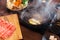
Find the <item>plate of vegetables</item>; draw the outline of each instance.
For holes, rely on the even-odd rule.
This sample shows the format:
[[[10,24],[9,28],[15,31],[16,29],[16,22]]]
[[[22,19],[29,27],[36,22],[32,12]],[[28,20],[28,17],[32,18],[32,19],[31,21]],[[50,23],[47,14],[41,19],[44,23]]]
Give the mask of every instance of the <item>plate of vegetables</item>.
[[[21,10],[27,7],[28,5],[28,1],[30,0],[7,0],[7,4],[6,2],[7,5],[6,5],[8,9],[15,11]]]

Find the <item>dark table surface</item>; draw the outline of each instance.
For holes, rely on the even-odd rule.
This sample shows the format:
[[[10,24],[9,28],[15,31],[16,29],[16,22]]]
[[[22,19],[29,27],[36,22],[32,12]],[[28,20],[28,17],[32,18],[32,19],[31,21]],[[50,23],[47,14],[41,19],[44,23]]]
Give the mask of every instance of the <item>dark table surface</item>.
[[[23,40],[42,40],[43,35],[39,34],[41,33],[34,32],[27,28],[22,25],[21,24],[21,29],[23,37]],[[44,34],[46,37],[47,35],[47,39],[50,35],[54,35],[57,39],[58,37],[58,40],[60,40],[60,37],[48,31],[47,30]]]
[[[42,40],[42,35],[40,33],[34,32],[27,28],[22,25],[21,24],[21,29],[23,37],[23,40]],[[0,0],[0,16],[2,16],[12,14],[12,12],[7,12],[6,7],[6,0]],[[45,34],[49,35],[50,34],[54,34],[46,31]],[[60,38],[57,36],[56,36],[56,37]],[[14,12],[13,11],[13,13],[14,13]]]
[[[42,36],[40,33],[37,33],[32,31],[27,28],[25,28],[25,27],[21,25],[21,27],[23,38],[25,40],[41,40]]]

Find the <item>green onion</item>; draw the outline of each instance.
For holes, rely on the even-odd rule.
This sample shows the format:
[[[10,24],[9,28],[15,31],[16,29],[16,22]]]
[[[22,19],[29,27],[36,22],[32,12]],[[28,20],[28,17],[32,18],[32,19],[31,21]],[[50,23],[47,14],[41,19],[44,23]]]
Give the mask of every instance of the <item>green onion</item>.
[[[21,2],[25,5],[28,4],[28,0],[21,0],[24,2]]]

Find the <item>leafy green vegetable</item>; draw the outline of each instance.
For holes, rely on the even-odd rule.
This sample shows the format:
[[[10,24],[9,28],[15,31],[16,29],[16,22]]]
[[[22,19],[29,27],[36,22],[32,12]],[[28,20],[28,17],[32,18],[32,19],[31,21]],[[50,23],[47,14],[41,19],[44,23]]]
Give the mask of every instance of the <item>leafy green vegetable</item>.
[[[28,0],[21,0],[24,2],[22,2],[25,6],[28,2]]]

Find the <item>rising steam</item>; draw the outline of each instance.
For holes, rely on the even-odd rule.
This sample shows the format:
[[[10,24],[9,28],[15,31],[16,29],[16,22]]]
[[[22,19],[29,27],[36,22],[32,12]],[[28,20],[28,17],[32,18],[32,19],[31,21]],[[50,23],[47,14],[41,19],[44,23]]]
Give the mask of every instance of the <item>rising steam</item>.
[[[48,21],[48,20],[52,20],[53,18],[53,21],[56,17],[57,18],[56,16],[54,19],[54,15],[58,14],[57,13],[56,5],[59,4],[51,0],[33,0],[33,2],[29,5],[27,9],[23,11],[21,15],[21,19],[26,20],[31,19],[29,18],[33,18],[37,20],[42,23],[44,23]]]

